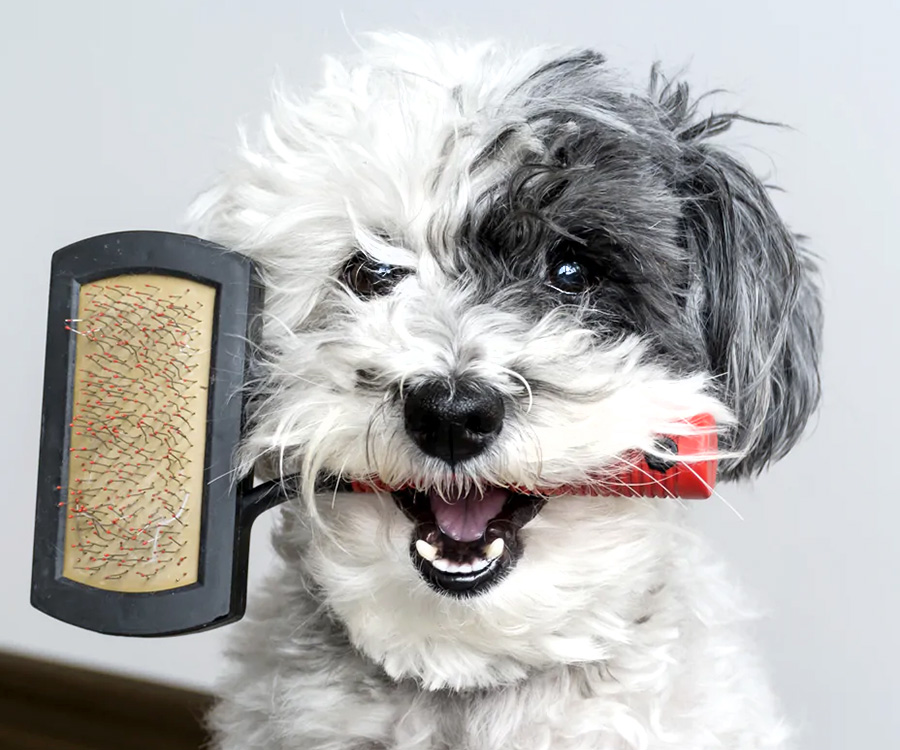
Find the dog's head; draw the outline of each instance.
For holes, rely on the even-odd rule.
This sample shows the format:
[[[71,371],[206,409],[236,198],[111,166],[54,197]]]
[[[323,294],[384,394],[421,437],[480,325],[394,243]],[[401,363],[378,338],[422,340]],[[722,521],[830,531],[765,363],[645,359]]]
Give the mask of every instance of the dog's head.
[[[241,165],[199,203],[202,232],[257,259],[267,282],[267,310],[257,411],[243,453],[247,470],[262,460],[283,473],[300,471],[308,489],[321,471],[419,488],[394,494],[313,496],[290,506],[282,545],[304,542],[304,567],[359,646],[395,676],[412,676],[431,686],[484,685],[515,678],[534,664],[604,656],[615,642],[623,643],[658,585],[669,545],[658,503],[566,497],[543,503],[528,488],[579,484],[631,449],[653,451],[655,435],[683,430],[686,417],[709,411],[725,426],[720,479],[750,477],[792,447],[818,399],[817,353],[820,310],[811,261],[776,213],[764,187],[746,166],[711,142],[737,115],[699,116],[684,84],[670,85],[654,72],[648,93],[625,90],[597,54],[505,53],[493,46],[461,48],[381,36],[356,68],[330,63],[323,88],[302,104],[280,95],[259,144],[246,146]]]

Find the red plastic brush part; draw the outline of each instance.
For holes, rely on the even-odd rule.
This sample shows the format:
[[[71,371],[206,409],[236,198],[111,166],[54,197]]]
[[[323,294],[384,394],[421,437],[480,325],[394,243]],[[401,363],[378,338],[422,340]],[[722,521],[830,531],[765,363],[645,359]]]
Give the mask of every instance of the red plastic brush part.
[[[672,440],[677,448],[677,455],[691,457],[707,457],[675,462],[671,467],[663,471],[651,468],[642,454],[636,453],[627,462],[623,461],[622,470],[588,485],[549,488],[545,490],[532,490],[530,494],[538,494],[549,497],[563,495],[613,496],[632,497],[676,497],[686,499],[705,499],[711,496],[715,485],[717,469],[716,453],[718,444],[715,419],[709,414],[699,414],[687,421],[696,428],[692,434],[663,436]],[[354,481],[350,483],[355,492],[388,491],[401,488],[390,488],[378,479],[367,481]]]
[[[644,454],[636,455],[632,465],[625,465],[621,472],[609,479],[601,480],[595,485],[581,489],[581,494],[599,495],[655,497],[659,498],[672,497],[687,499],[706,499],[712,495],[716,483],[717,465],[716,455],[718,444],[715,419],[710,414],[700,414],[687,421],[697,429],[692,434],[677,436],[664,436],[674,441],[679,456],[709,458],[697,458],[676,462],[667,471],[659,471],[650,467]]]

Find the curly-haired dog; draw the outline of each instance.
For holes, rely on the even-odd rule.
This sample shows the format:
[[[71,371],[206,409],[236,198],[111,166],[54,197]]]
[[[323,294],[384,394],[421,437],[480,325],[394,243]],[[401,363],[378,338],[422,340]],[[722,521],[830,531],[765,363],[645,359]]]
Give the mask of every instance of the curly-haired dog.
[[[545,501],[507,489],[578,485],[629,449],[654,451],[654,435],[683,431],[685,418],[707,411],[722,425],[720,479],[751,477],[794,445],[817,401],[820,306],[813,262],[773,209],[765,188],[743,163],[712,143],[739,115],[700,116],[685,84],[668,83],[655,71],[647,93],[627,89],[595,52],[506,51],[495,45],[465,47],[389,35],[373,37],[358,65],[329,62],[323,87],[302,103],[279,94],[258,145],[245,144],[240,162],[195,208],[204,235],[252,256],[264,270],[268,298],[256,410],[242,454],[243,471],[296,472],[305,480],[283,514],[274,540],[281,560],[232,646],[236,668],[213,717],[219,747],[229,750],[541,750],[781,748],[788,737],[762,673],[741,632],[742,609],[732,584],[683,522],[678,501],[564,496]],[[358,495],[314,493],[314,479],[323,472],[349,477],[378,476],[390,486],[412,483],[418,491]]]

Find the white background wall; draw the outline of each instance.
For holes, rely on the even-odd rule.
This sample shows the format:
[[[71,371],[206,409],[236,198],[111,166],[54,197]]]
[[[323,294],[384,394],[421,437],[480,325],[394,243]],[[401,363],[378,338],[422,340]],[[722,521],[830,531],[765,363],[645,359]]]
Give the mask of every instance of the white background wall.
[[[0,531],[0,646],[192,685],[209,686],[219,670],[223,631],[156,642],[108,638],[67,627],[29,609],[28,598],[49,256],[55,248],[99,232],[132,228],[178,229],[184,207],[226,161],[240,118],[253,122],[266,105],[269,80],[277,69],[303,89],[315,84],[321,54],[352,50],[352,33],[378,28],[596,46],[641,83],[654,59],[663,59],[670,71],[685,66],[699,88],[726,87],[735,94],[724,101],[754,115],[792,124],[793,132],[744,127],[733,139],[756,165],[789,191],[777,201],[796,229],[809,235],[824,260],[828,287],[824,409],[810,439],[752,487],[727,487],[725,495],[745,521],[714,500],[697,506],[694,516],[771,615],[758,633],[791,716],[805,728],[801,746],[810,750],[900,747],[900,650],[897,633],[900,505],[895,474],[898,462],[897,356],[900,288],[896,222],[900,213],[896,28],[900,17],[896,0],[771,2],[613,2],[602,0],[405,2],[401,0],[325,2],[103,2],[4,2],[0,22],[0,164],[2,357],[6,395],[0,441],[4,518]],[[254,546],[253,577],[267,565],[266,522],[261,521]]]

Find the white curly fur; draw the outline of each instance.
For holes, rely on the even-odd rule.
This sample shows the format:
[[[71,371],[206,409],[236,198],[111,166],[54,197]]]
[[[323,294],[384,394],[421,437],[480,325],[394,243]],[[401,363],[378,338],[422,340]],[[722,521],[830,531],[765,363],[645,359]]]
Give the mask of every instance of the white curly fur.
[[[243,472],[267,460],[268,470],[303,472],[304,495],[285,505],[275,540],[281,560],[236,632],[230,653],[233,667],[211,721],[221,750],[614,750],[783,748],[788,734],[742,631],[747,617],[734,586],[683,522],[683,508],[673,500],[555,497],[522,532],[525,554],[507,578],[483,595],[462,599],[442,596],[426,585],[409,559],[412,524],[388,495],[315,495],[310,488],[320,470],[449,488],[464,481],[524,485],[573,484],[628,448],[652,449],[654,434],[684,430],[684,418],[709,411],[724,425],[731,420],[728,402],[707,370],[674,370],[649,353],[648,340],[631,332],[598,343],[599,333],[559,310],[532,321],[515,305],[505,307],[479,297],[455,259],[452,242],[478,197],[510,176],[510,164],[541,139],[520,129],[494,164],[482,170],[473,165],[505,126],[524,122],[523,80],[561,53],[552,50],[508,52],[495,45],[456,46],[392,35],[373,37],[361,62],[349,67],[329,60],[323,86],[302,104],[279,92],[258,144],[244,143],[241,160],[194,208],[200,233],[255,258],[267,283],[263,366],[258,385],[265,398],[242,452]],[[477,376],[514,404],[495,449],[453,470],[416,450],[387,391],[422,374]],[[414,270],[387,297],[358,300],[339,281],[341,267],[359,247],[378,260]],[[590,108],[573,100],[570,105],[612,132],[634,133],[634,123],[611,108]],[[360,370],[375,370],[382,390],[355,387]],[[614,77],[602,72],[604,91],[624,92]],[[537,381],[559,385],[563,392],[531,390]]]

